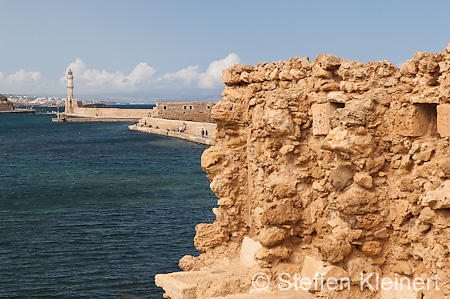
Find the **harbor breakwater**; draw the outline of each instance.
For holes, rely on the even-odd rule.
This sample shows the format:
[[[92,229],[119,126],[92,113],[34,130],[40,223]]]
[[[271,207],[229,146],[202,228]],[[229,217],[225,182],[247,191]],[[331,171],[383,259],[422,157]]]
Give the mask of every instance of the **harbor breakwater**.
[[[213,137],[216,131],[217,125],[213,123],[173,120],[150,117],[146,117],[141,119],[140,119],[138,123],[129,127],[130,130],[140,131],[142,132],[177,138],[187,140],[189,141],[207,145],[213,145],[214,143]]]

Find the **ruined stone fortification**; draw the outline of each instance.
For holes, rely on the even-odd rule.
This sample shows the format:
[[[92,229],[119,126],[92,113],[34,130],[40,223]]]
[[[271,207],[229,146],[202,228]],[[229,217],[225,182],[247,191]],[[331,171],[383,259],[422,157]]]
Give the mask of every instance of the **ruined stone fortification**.
[[[7,97],[1,94],[0,95],[0,111],[12,111],[13,109],[13,103],[7,100]]]
[[[211,118],[211,110],[215,103],[207,102],[156,102],[156,106],[152,110],[151,116],[164,119],[177,120],[199,122],[214,122]]]
[[[195,247],[205,253],[196,258],[187,255],[179,262],[183,270],[204,270],[230,267],[237,270],[226,279],[211,279],[205,274],[191,290],[193,298],[206,298],[236,293],[252,293],[251,280],[253,274],[263,271],[273,282],[267,290],[275,290],[278,274],[285,272],[311,278],[318,271],[331,278],[350,278],[352,290],[332,291],[310,290],[309,296],[332,298],[445,298],[450,297],[450,223],[450,44],[442,53],[418,53],[400,68],[386,61],[362,63],[322,54],[310,62],[308,58],[293,58],[275,63],[261,63],[256,66],[236,65],[223,71],[223,80],[226,85],[222,100],[213,108],[212,115],[217,124],[215,145],[204,152],[201,163],[218,198],[218,207],[213,209],[217,221],[211,224],[199,224],[196,228]],[[440,290],[399,292],[369,290],[367,286],[360,290],[360,277],[361,273],[378,273],[382,277],[431,278],[438,274]],[[157,283],[164,285],[164,277],[158,277]]]

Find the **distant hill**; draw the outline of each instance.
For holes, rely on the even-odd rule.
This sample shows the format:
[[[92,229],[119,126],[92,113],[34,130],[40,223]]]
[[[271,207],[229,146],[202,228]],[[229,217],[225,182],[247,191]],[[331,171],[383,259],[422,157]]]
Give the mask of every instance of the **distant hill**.
[[[4,95],[0,94],[0,101],[7,101],[7,97]]]

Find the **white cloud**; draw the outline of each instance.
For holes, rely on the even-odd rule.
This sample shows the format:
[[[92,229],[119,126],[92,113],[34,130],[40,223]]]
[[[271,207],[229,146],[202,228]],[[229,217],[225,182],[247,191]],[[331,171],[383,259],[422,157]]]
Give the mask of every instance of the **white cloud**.
[[[160,76],[157,80],[163,83],[175,82],[176,81],[181,82],[184,86],[188,86],[190,85],[197,80],[199,76],[199,72],[198,71],[199,67],[198,65],[196,66],[189,66],[181,70],[174,73],[167,73],[162,76]]]
[[[221,60],[215,61],[210,64],[206,72],[201,74],[197,85],[201,88],[214,88],[218,86],[222,81],[222,70],[224,69],[240,63],[240,60],[237,54],[231,52],[227,57]]]
[[[8,76],[1,75],[0,78],[6,85],[14,88],[21,87],[25,87],[35,85],[41,83],[42,75],[40,72],[32,72],[26,71],[23,69],[21,69],[16,72],[15,73]]]
[[[145,62],[139,63],[130,74],[126,75],[119,71],[113,73],[105,70],[89,69],[79,57],[66,68],[66,73],[71,68],[74,74],[75,88],[84,93],[95,92],[124,92],[143,91],[159,89],[171,89],[176,90],[182,88],[190,88],[211,89],[220,87],[222,83],[221,78],[223,69],[231,66],[240,62],[238,55],[232,53],[223,59],[211,62],[206,72],[201,72],[198,65],[186,67],[176,72],[155,76],[156,70]],[[67,78],[63,77],[59,80],[62,84]]]
[[[217,61],[213,61],[209,66],[205,73],[199,72],[199,66],[190,66],[179,71],[174,73],[167,73],[162,76],[157,79],[167,84],[171,81],[175,81],[182,82],[186,86],[195,87],[205,89],[211,89],[219,87],[222,83],[222,70],[240,62],[238,55],[234,53],[230,53],[228,56],[223,59]]]
[[[0,72],[0,87],[6,91],[12,93],[31,93],[35,92],[56,93],[63,93],[65,90],[66,74],[70,68],[73,72],[74,76],[75,94],[90,94],[109,93],[138,92],[154,90],[171,90],[175,91],[185,89],[209,89],[220,88],[222,84],[221,78],[223,69],[231,66],[240,62],[238,55],[232,53],[223,59],[211,62],[206,71],[202,72],[198,65],[188,66],[176,72],[168,73],[157,76],[157,70],[145,62],[138,63],[128,75],[120,71],[111,72],[106,70],[100,70],[93,68],[89,68],[82,59],[78,58],[67,66],[65,74],[57,80],[46,80],[39,71],[28,71],[21,69],[15,73],[10,75],[5,75]]]
[[[126,78],[126,82],[137,84],[143,82],[150,82],[153,78],[153,76],[156,72],[156,70],[145,62],[140,62]]]
[[[27,71],[23,69],[19,69],[18,71],[10,75],[6,75],[0,72],[0,92],[5,93],[24,93],[30,90],[36,91],[43,87],[45,84],[42,74],[38,71]]]
[[[140,63],[127,75],[119,71],[112,73],[105,70],[89,69],[87,68],[85,63],[78,57],[74,62],[70,63],[66,70],[66,74],[69,69],[73,70],[75,86],[79,88],[79,90],[87,92],[122,92],[137,91],[143,88],[153,80],[153,75],[155,74],[156,70],[144,62]],[[61,83],[65,82],[66,78],[65,76],[60,78]]]

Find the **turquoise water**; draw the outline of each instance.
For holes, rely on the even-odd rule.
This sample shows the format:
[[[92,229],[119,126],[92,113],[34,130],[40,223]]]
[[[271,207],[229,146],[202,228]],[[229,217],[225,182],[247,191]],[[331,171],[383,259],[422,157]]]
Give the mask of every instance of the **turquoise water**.
[[[200,155],[207,147],[180,140],[126,130],[128,123],[52,123],[49,115],[0,115],[0,298],[116,298],[122,296],[126,298],[162,298],[162,291],[154,285],[154,274],[178,271],[177,262],[185,254],[199,255],[193,246],[194,228],[197,223],[214,221],[211,209],[216,203],[216,197],[209,188],[209,182],[200,166]]]

